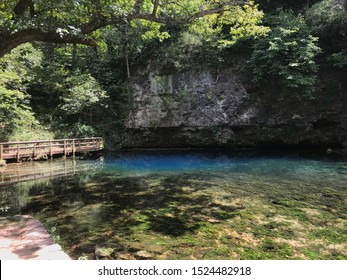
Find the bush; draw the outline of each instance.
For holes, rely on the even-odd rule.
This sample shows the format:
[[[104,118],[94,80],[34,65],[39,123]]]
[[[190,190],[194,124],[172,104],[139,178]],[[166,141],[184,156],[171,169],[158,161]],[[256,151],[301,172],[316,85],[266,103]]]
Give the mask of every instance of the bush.
[[[339,34],[345,36],[346,31],[347,27],[347,14],[342,4],[337,0],[324,0],[313,5],[307,12],[306,15],[307,22],[309,26],[312,30],[314,34],[324,36],[329,36],[333,35],[335,36]],[[333,31],[336,34],[328,34]]]
[[[30,106],[30,97],[27,93],[26,88],[27,84],[33,79],[33,75],[30,69],[38,66],[41,61],[41,54],[30,45],[26,44],[19,47],[14,50],[9,54],[0,59],[0,141],[6,141],[15,130],[20,127],[29,127],[39,125]]]
[[[255,46],[251,59],[254,76],[254,81],[258,83],[270,77],[275,79],[281,87],[284,93],[295,94],[299,96],[313,97],[316,74],[318,68],[315,62],[316,55],[321,51],[317,44],[318,38],[313,37],[310,33],[303,18],[295,16],[291,13],[286,13],[282,12],[271,20],[272,27],[269,35],[258,40]]]
[[[345,50],[340,52],[332,54],[327,60],[333,64],[333,66],[337,67],[342,68],[347,66],[347,51]]]
[[[40,125],[35,125],[31,126],[24,126],[16,127],[16,128],[13,132],[8,140],[11,141],[24,141],[41,140],[45,140],[54,139],[54,135],[46,129]]]

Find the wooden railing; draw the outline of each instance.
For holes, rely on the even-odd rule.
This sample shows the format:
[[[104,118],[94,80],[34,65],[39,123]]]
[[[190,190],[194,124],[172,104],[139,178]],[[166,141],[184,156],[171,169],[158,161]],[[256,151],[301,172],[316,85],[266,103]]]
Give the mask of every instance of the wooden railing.
[[[103,149],[103,139],[99,137],[94,138],[85,138],[69,139],[47,140],[28,141],[14,142],[8,142],[0,143],[0,160],[15,159],[19,162],[22,158],[33,159],[33,160],[38,159],[51,158],[56,155],[66,156],[70,155],[75,156],[76,153],[88,152],[92,152],[99,151]]]

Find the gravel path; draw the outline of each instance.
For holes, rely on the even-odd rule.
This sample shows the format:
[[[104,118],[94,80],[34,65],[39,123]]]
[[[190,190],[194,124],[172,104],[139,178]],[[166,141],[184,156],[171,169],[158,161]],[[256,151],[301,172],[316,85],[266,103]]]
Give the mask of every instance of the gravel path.
[[[11,217],[0,217],[0,259],[5,260],[31,260],[35,259],[40,260],[69,260],[70,258],[67,254],[63,252],[60,246],[54,243],[51,237],[40,222],[32,217],[27,215],[23,216],[18,215]]]

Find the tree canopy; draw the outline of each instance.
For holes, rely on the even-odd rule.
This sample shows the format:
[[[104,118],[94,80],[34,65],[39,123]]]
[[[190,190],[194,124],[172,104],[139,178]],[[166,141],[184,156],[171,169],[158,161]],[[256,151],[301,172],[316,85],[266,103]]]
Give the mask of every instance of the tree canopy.
[[[57,43],[70,43],[97,46],[92,33],[101,28],[107,26],[128,23],[136,19],[144,20],[161,24],[188,24],[199,18],[209,15],[216,14],[222,14],[231,10],[236,5],[244,4],[248,1],[240,0],[213,0],[211,1],[201,0],[92,0],[5,0],[0,5],[0,57],[21,44],[29,42],[39,41]]]

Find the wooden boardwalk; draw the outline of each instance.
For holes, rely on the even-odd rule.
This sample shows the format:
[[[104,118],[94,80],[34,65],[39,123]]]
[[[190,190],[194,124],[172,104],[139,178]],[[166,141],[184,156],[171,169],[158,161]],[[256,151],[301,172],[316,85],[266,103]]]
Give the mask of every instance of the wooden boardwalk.
[[[55,244],[52,238],[41,223],[37,220],[30,216],[19,216],[7,217],[0,217],[0,258],[3,260],[70,260],[70,258],[67,254],[63,252],[61,247],[57,244]]]
[[[47,140],[30,141],[12,142],[6,142],[0,143],[0,160],[15,160],[19,162],[23,159],[35,160],[42,159],[52,158],[54,156],[68,156],[70,155],[75,156],[76,153],[81,153],[94,152],[99,151],[103,149],[103,139],[99,137],[94,138],[85,138],[69,139]]]

